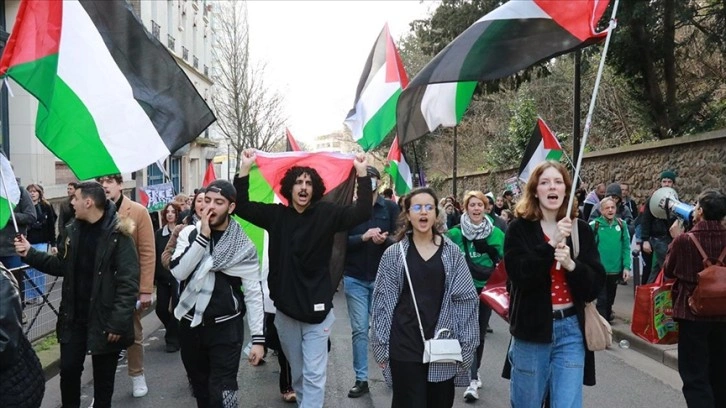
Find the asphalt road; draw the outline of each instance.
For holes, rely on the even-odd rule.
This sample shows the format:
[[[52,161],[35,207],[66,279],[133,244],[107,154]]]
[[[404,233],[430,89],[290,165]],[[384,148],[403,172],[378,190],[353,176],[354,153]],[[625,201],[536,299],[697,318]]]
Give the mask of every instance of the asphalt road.
[[[680,391],[681,383],[676,371],[630,349],[622,349],[615,345],[612,349],[596,354],[597,386],[584,388],[584,407],[608,406],[614,408],[638,407],[669,408],[685,407],[685,402]],[[135,408],[172,408],[195,407],[195,402],[191,396],[183,367],[178,353],[169,354],[164,351],[163,329],[152,313],[143,320],[149,334],[146,340],[146,375],[150,393],[142,398],[133,398],[125,360],[118,366],[113,406]],[[370,393],[358,399],[347,399],[347,391],[354,383],[350,331],[344,296],[340,291],[334,300],[336,319],[332,334],[332,349],[329,360],[325,407],[390,407],[391,393],[383,381],[382,374],[369,354]],[[483,386],[480,390],[480,400],[471,404],[465,403],[462,397],[464,389],[458,389],[454,407],[475,406],[497,408],[509,407],[509,382],[499,376],[510,337],[505,322],[495,315],[490,323],[495,332],[488,335],[481,370]],[[282,402],[278,389],[278,366],[274,356],[268,355],[266,364],[253,368],[243,361],[239,370],[240,407],[291,407],[296,405]],[[57,376],[48,381],[43,407],[53,408],[61,406]],[[91,384],[89,358],[84,378],[82,407],[87,407],[92,398],[93,389]]]

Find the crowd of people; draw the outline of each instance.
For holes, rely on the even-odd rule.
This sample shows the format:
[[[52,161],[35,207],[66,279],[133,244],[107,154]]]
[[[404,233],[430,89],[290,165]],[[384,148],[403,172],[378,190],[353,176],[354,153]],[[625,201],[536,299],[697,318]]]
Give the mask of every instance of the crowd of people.
[[[111,406],[116,368],[125,353],[133,396],[140,398],[148,393],[144,372],[142,312],[151,306],[156,293],[155,311],[165,329],[165,351],[179,353],[198,407],[239,407],[238,368],[245,353],[249,365],[258,366],[271,348],[278,357],[280,397],[301,407],[323,407],[336,283],[331,280],[330,261],[336,232],[348,233],[342,285],[350,321],[354,382],[347,395],[354,399],[369,393],[369,348],[392,391],[392,407],[452,407],[459,386],[466,402],[479,400],[481,361],[492,310],[478,298],[498,264],[506,270],[510,298],[509,329],[512,336],[502,373],[509,381],[512,407],[582,407],[582,386],[596,384],[594,353],[585,347],[584,306],[596,300],[598,313],[611,322],[617,286],[629,282],[636,262],[642,263],[642,283],[652,282],[661,270],[674,281],[674,316],[680,324],[679,370],[688,407],[726,407],[726,316],[705,318],[694,314],[687,305],[703,266],[701,255],[689,241],[695,235],[710,258],[717,259],[726,244],[726,199],[720,191],[708,190],[698,197],[689,234],[673,213],[662,219],[653,215],[647,200],[638,207],[625,183],[598,184],[591,192],[583,184],[573,192],[579,205],[567,211],[573,180],[563,164],[548,161],[536,166],[517,200],[509,189],[500,195],[468,190],[460,203],[455,196],[439,199],[435,191],[423,186],[398,199],[389,188],[379,193],[381,174],[360,154],[353,160],[358,198],[348,206],[321,200],[327,188],[314,167],[292,167],[283,175],[280,193],[288,204],[268,204],[249,201],[250,170],[256,161],[255,150],[244,150],[234,182],[217,180],[190,196],[179,194],[152,219],[147,210],[122,193],[123,179],[119,174],[68,185],[68,199],[61,204],[58,216],[44,198],[42,185],[28,184],[15,211],[20,233],[9,238],[0,230],[0,260],[6,268],[29,264],[26,283],[3,270],[0,279],[3,307],[0,311],[0,361],[7,367],[39,365],[22,334],[22,305],[43,296],[44,274],[64,277],[57,335],[61,349],[60,388],[64,407],[79,407],[82,365],[88,353],[93,361],[94,408]],[[268,231],[268,261],[263,268],[256,248],[234,215]],[[442,361],[432,358],[432,339],[456,339],[458,357]],[[36,406],[30,375],[11,383],[4,367],[0,383],[3,392],[26,380],[26,406]],[[659,186],[673,188],[677,175],[668,169],[659,176]],[[244,317],[247,322],[251,346],[244,351]]]

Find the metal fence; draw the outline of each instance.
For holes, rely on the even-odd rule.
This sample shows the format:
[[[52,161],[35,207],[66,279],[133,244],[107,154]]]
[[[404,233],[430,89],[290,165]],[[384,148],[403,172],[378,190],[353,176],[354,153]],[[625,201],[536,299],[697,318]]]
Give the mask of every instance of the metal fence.
[[[61,290],[63,278],[44,274],[27,266],[9,269],[22,283],[21,288],[23,292],[23,326],[26,337],[32,342],[54,332],[56,327],[61,297]]]

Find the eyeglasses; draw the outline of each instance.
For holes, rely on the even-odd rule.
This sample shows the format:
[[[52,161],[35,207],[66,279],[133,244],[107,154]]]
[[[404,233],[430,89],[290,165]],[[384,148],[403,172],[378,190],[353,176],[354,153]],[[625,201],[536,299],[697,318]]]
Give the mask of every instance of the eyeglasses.
[[[424,204],[426,205],[419,204],[415,204],[410,207],[410,211],[417,213],[420,213],[425,208],[426,212],[430,212],[434,210],[434,206],[431,204]]]

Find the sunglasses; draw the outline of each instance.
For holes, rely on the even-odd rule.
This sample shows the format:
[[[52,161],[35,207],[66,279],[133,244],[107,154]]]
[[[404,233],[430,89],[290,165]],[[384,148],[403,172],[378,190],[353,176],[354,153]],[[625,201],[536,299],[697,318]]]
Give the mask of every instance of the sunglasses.
[[[426,205],[419,204],[415,204],[410,207],[410,211],[414,212],[415,213],[420,213],[425,208],[426,212],[430,212],[434,210],[434,205],[430,204],[424,204]]]

